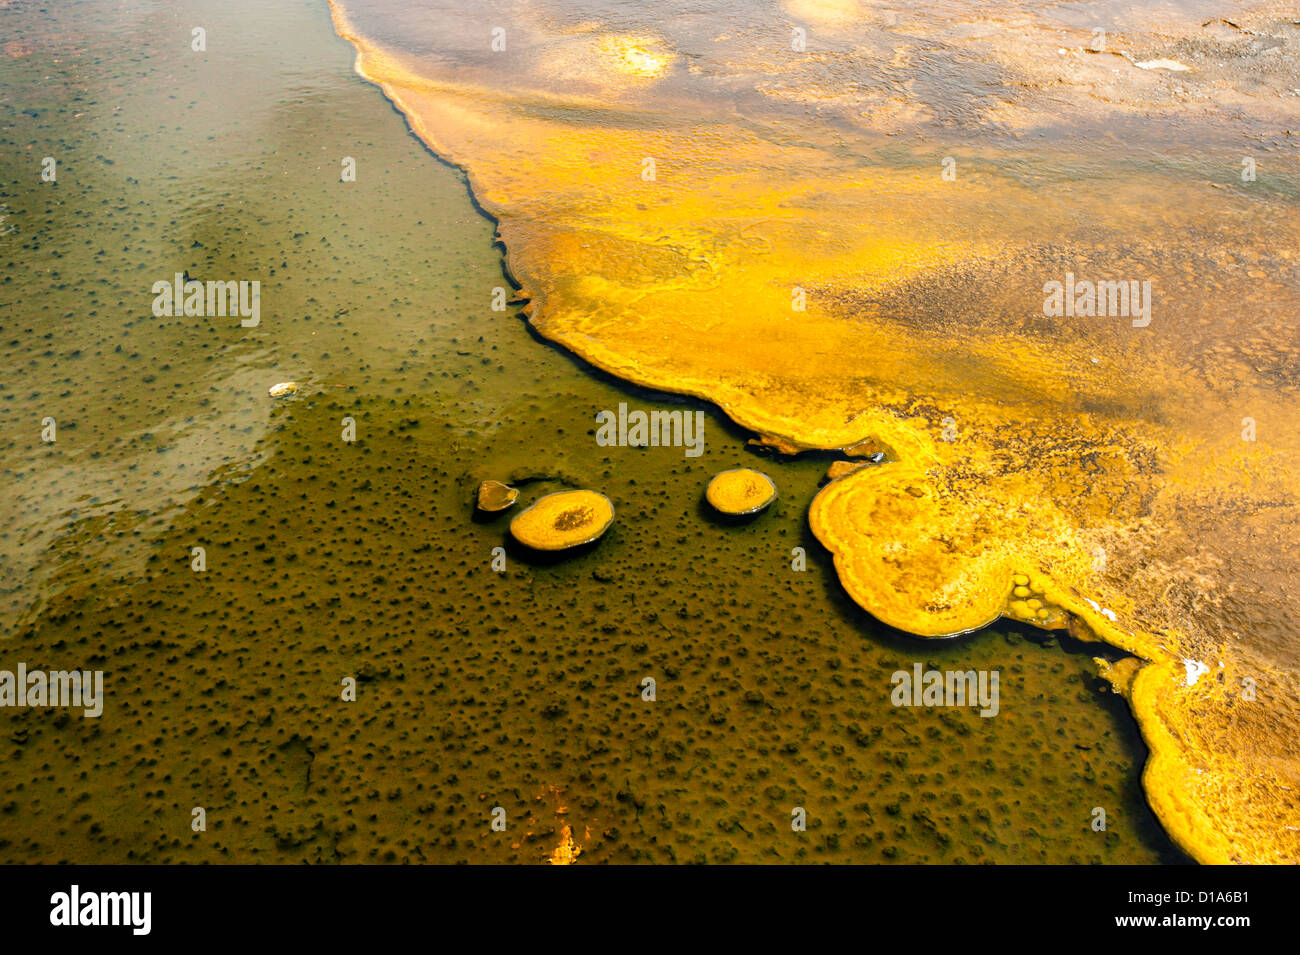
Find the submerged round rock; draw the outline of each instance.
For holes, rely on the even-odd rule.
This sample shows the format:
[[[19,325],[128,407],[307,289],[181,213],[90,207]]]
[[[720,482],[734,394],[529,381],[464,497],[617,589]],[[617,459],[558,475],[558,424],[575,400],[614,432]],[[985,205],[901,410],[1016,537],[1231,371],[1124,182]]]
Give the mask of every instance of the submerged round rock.
[[[575,490],[555,493],[545,496],[512,520],[509,532],[521,543],[536,550],[554,551],[567,549],[595,541],[604,534],[613,521],[614,509],[608,498],[597,492],[586,490]]]
[[[721,472],[712,479],[706,490],[706,498],[711,506],[722,513],[736,516],[759,513],[776,499],[777,491],[773,481],[766,475],[753,469],[736,469]]]
[[[476,506],[483,512],[496,512],[504,510],[514,504],[519,495],[519,491],[501,482],[493,480],[485,480],[479,486],[476,499]]]

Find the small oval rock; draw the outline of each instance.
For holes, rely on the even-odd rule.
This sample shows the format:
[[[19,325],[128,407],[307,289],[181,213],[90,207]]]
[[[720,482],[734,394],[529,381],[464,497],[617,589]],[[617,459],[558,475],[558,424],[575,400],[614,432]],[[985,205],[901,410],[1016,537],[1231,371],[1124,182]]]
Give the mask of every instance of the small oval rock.
[[[514,504],[520,495],[518,490],[496,480],[485,480],[479,486],[476,498],[476,505],[479,510],[486,512],[497,512],[505,510]]]

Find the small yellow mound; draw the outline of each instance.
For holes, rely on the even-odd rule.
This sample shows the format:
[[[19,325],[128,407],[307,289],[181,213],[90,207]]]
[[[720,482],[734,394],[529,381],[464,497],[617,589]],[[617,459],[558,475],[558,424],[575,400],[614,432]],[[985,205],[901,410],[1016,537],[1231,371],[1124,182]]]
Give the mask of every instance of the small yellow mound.
[[[519,491],[495,480],[486,480],[481,483],[477,492],[476,504],[479,510],[486,512],[496,512],[504,510],[514,504],[519,495]]]
[[[559,551],[591,542],[600,538],[612,523],[614,516],[613,504],[602,493],[586,490],[575,490],[548,494],[512,520],[509,531],[517,541],[536,550]]]
[[[777,493],[774,483],[767,475],[752,469],[736,469],[721,472],[712,479],[706,490],[706,499],[716,510],[729,515],[745,515],[759,512],[776,499]]]

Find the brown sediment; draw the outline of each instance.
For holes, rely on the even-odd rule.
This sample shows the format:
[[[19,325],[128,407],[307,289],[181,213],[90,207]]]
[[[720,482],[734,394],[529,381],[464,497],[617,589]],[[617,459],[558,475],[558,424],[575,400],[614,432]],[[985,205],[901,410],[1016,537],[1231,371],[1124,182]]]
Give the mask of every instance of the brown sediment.
[[[840,476],[815,499],[809,517],[851,597],[879,619],[920,636],[946,636],[979,628],[1003,616],[1044,627],[1081,626],[1145,661],[1127,696],[1152,752],[1144,778],[1151,804],[1176,841],[1201,862],[1300,861],[1300,767],[1294,749],[1299,657],[1290,625],[1300,611],[1290,586],[1300,562],[1296,372],[1300,355],[1284,315],[1298,269],[1294,186],[1281,179],[1270,201],[1151,164],[1126,167],[1098,146],[1084,158],[1044,140],[1025,152],[1025,165],[1069,169],[1064,188],[1036,186],[977,144],[966,149],[977,160],[953,182],[939,178],[936,158],[898,148],[882,162],[867,114],[839,117],[863,128],[860,152],[834,126],[791,115],[738,117],[683,94],[681,77],[657,99],[645,92],[677,62],[658,38],[596,40],[572,92],[548,93],[545,66],[521,75],[438,69],[369,43],[332,2],[336,29],[357,47],[357,72],[381,86],[432,150],[465,169],[479,204],[494,217],[538,331],[603,369],[636,383],[706,398],[782,453],[815,448],[888,448],[889,462]],[[1113,115],[1152,136],[1143,116],[1170,116],[1168,78],[1133,69],[1117,77],[1066,46],[1062,62],[1081,64],[1062,92],[1103,124]],[[1094,279],[1150,278],[1165,309],[1149,327],[1123,318],[1046,318],[1040,288],[1068,272]],[[843,111],[846,103],[783,64],[760,92],[768,106],[818,98]],[[985,113],[1005,130],[1050,129],[1055,118],[1039,99],[1009,96]],[[1011,85],[1047,86],[1053,69],[1013,44],[987,56]],[[1199,64],[1200,92],[1209,102],[1231,75]],[[1160,58],[1150,35],[1130,39],[1143,60]],[[1210,673],[1188,686],[1186,659],[1204,662]],[[1263,96],[1236,105],[1274,117]],[[1242,440],[1243,418],[1268,439]],[[1260,685],[1258,699],[1243,697],[1244,678]]]

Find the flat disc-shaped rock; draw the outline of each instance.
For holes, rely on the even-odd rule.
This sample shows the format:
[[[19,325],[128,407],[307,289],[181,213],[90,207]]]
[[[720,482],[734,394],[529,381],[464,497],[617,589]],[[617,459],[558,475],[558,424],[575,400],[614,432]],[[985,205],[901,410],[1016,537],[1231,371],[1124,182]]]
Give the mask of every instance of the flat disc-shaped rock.
[[[480,484],[477,492],[476,505],[479,509],[485,512],[496,512],[504,510],[514,504],[519,495],[519,491],[501,482],[493,480],[485,480]]]
[[[511,535],[521,543],[536,550],[553,551],[563,550],[595,541],[604,534],[613,521],[614,509],[608,498],[597,492],[586,490],[574,490],[554,493],[544,497],[513,519],[510,526]]]
[[[721,472],[712,479],[706,490],[706,498],[712,507],[724,514],[740,516],[758,513],[774,501],[777,495],[775,484],[767,475],[753,469],[736,469]]]

